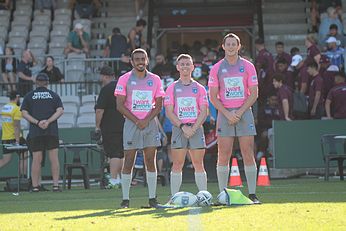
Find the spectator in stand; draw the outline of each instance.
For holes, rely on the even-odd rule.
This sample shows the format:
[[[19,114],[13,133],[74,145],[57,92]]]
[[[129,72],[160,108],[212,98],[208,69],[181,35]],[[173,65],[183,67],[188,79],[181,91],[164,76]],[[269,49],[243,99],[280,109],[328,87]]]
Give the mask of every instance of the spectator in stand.
[[[44,12],[44,9],[51,10],[52,12],[53,13],[56,6],[56,0],[36,0],[35,3],[36,4],[35,8],[41,10],[39,11]]]
[[[17,67],[18,81],[18,92],[22,97],[26,95],[29,91],[31,91],[33,86],[32,86],[34,81],[35,83],[35,79],[30,68],[36,65],[36,60],[32,53],[28,48],[26,51],[25,49],[22,55],[22,58]]]
[[[286,85],[284,84],[284,80],[285,76],[283,74],[279,73],[275,73],[273,76],[273,84],[274,86],[277,90],[277,94],[279,105],[279,114],[280,120],[284,120],[291,121],[293,117],[293,97],[291,89]]]
[[[288,71],[288,64],[286,60],[282,58],[277,61],[277,69],[275,73],[280,73],[284,76],[283,83],[288,86],[291,91],[293,91],[295,88],[295,79],[294,72],[290,71]]]
[[[298,76],[301,69],[304,65],[304,61],[302,56],[298,54],[297,54],[292,57],[292,61],[288,68],[289,75],[290,75],[294,76],[292,77],[294,81],[293,88],[292,87],[293,91],[294,91],[298,90],[299,92],[298,83]]]
[[[74,6],[77,13],[75,16],[75,18],[78,14],[79,17],[79,18],[90,19],[94,16],[101,7],[101,3],[100,0],[70,0],[70,9],[73,9]]]
[[[268,96],[275,92],[275,91],[272,84],[272,77],[274,70],[274,60],[272,55],[265,47],[263,39],[259,38],[255,40],[255,46],[258,53],[256,58],[255,65],[258,77],[259,85],[259,93],[258,102],[259,104],[263,104],[266,100]]]
[[[2,0],[0,3],[0,10],[9,10],[11,7],[11,0]]]
[[[128,50],[128,46],[126,37],[123,35],[118,27],[114,27],[112,31],[112,35],[111,35],[107,38],[106,45],[104,52],[104,57],[117,58],[119,58],[126,54]]]
[[[161,77],[162,85],[165,90],[168,86],[170,84],[179,78],[177,78],[177,73],[176,69],[172,63],[168,62],[167,61],[164,55],[159,53],[159,54],[156,55],[155,59],[156,63],[152,70],[153,73],[156,74]]]
[[[14,52],[13,48],[9,47],[8,46],[5,50],[5,59],[4,57],[1,61],[2,77],[3,81],[6,85],[8,92],[15,91],[16,89],[16,76],[18,60],[14,57]]]
[[[323,40],[320,40],[319,44],[323,51],[326,51],[328,47],[327,46],[327,42],[326,42],[330,37],[334,37],[341,43],[339,44],[341,47],[345,47],[345,36],[341,34],[338,34],[338,28],[336,24],[331,24],[329,28],[329,32]]]
[[[40,72],[42,73],[46,73],[49,78],[49,83],[60,83],[64,82],[64,77],[60,70],[60,69],[55,66],[54,65],[54,59],[52,56],[48,56],[47,58],[46,56],[46,64],[45,68]]]
[[[309,90],[308,111],[311,119],[321,119],[321,118],[324,114],[324,108],[323,87],[323,80],[318,70],[318,64],[315,62],[313,62],[307,65],[308,69],[307,70],[310,76],[312,76],[311,85],[309,89]]]
[[[346,51],[337,44],[341,43],[334,37],[329,37],[327,41],[328,49],[325,54],[329,59],[331,63],[331,64],[336,66],[341,70],[345,69],[344,68],[344,60],[343,53]]]
[[[215,51],[213,50],[209,50],[207,53],[206,59],[202,62],[209,67],[209,72],[213,66],[217,61],[217,55]],[[209,73],[208,74],[209,76]]]
[[[287,64],[291,63],[292,59],[291,55],[285,52],[284,45],[285,44],[281,41],[279,41],[275,43],[275,47],[277,55],[276,54],[275,61],[275,68],[277,68],[276,63],[277,65],[278,60],[283,59],[285,59],[287,63]]]
[[[343,72],[339,72],[335,77],[335,84],[336,84],[329,92],[326,100],[325,105],[326,114],[329,119],[346,119],[346,90],[345,75]]]
[[[79,54],[82,53],[88,54],[89,52],[89,45],[90,37],[88,33],[83,30],[83,25],[80,23],[76,23],[74,30],[69,33],[67,40],[67,45],[65,49],[64,50],[64,54],[67,55],[70,53],[74,52]]]
[[[327,12],[327,17],[321,18],[321,23],[319,27],[319,40],[323,40],[327,35],[329,33],[329,29],[332,24],[338,25],[337,26],[338,30],[338,34],[342,35],[344,30],[343,25],[338,16],[336,9],[333,7],[328,7]]]
[[[323,89],[324,94],[324,98],[326,98],[329,91],[334,85],[335,83],[335,75],[338,74],[339,70],[340,69],[336,66],[331,64],[327,56],[323,55],[321,57],[320,65],[320,69],[319,71],[323,79],[324,91]]]
[[[262,107],[259,108],[258,113],[256,128],[258,132],[257,139],[257,152],[256,159],[259,161],[263,155],[264,156],[267,151],[268,147],[268,130],[273,127],[272,126],[272,121],[275,120],[279,120],[280,118],[280,114],[278,106],[278,98],[276,95],[272,95],[268,97],[266,104]]]
[[[210,69],[209,68],[206,64],[203,63],[203,55],[200,53],[198,54],[193,55],[194,63],[194,69],[192,73],[192,77],[194,80],[198,80],[198,79],[203,77],[207,78],[209,74]]]
[[[129,32],[128,37],[130,51],[132,51],[135,49],[140,48],[147,49],[149,48],[142,34],[147,24],[145,20],[144,19],[140,19],[136,22],[136,26],[132,28]]]

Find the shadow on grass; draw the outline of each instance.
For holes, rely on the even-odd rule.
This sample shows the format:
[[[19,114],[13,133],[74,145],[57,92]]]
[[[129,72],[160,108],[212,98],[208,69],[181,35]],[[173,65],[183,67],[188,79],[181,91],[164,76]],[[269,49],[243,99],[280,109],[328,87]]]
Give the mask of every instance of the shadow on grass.
[[[99,212],[87,214],[76,216],[71,216],[59,218],[55,220],[70,220],[87,218],[96,217],[108,217],[112,218],[121,217],[125,217],[142,216],[149,215],[153,218],[167,218],[171,217],[184,216],[188,215],[193,216],[201,214],[208,213],[221,209],[226,207],[219,206],[217,207],[205,207],[177,208],[155,209],[139,209],[133,208],[127,209],[107,210]],[[195,209],[199,209],[200,212],[194,213],[189,212]]]

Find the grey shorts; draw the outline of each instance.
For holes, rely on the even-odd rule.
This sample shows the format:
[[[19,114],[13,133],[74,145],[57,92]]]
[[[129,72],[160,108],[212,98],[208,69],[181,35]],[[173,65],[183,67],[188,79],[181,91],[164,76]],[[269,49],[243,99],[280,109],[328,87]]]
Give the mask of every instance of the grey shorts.
[[[145,129],[141,130],[130,120],[129,119],[125,119],[123,134],[123,142],[124,150],[128,150],[141,149],[149,147],[157,147],[161,146],[159,130],[155,120],[151,120],[148,125]]]
[[[251,109],[248,109],[243,115],[242,117],[238,123],[234,125],[230,125],[227,120],[225,116],[221,113],[218,113],[217,124],[217,136],[224,137],[229,137],[250,136],[254,136],[257,134],[256,131],[253,114]],[[230,111],[234,110],[238,110],[236,109],[226,109]]]
[[[174,149],[202,149],[206,148],[204,132],[203,127],[198,128],[195,133],[192,137],[188,139],[183,135],[183,131],[179,128],[173,126],[172,131],[171,148]]]

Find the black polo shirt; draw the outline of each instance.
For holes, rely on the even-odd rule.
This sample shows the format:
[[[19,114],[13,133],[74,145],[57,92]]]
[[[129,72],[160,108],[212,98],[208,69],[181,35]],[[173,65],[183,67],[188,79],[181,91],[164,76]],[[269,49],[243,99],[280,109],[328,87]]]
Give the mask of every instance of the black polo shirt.
[[[52,83],[58,83],[62,80],[60,79],[64,79],[63,75],[62,74],[59,69],[60,68],[58,68],[54,66],[52,66],[54,67],[50,70],[47,69],[47,67],[42,70],[41,73],[43,73],[47,74],[49,78],[49,82]]]
[[[122,133],[123,129],[124,119],[123,115],[119,112],[117,111],[116,106],[116,97],[114,96],[114,92],[116,85],[116,81],[112,81],[101,89],[100,93],[98,97],[97,102],[95,106],[96,109],[104,109],[104,113],[102,118],[100,127],[103,134],[104,133]]]
[[[30,92],[24,97],[23,102],[21,107],[21,111],[26,110],[33,117],[38,120],[46,120],[52,116],[56,111],[56,109],[63,106],[62,102],[59,96],[54,92],[44,87],[39,87],[34,90]],[[29,138],[34,138],[34,137],[47,135],[58,136],[58,126],[57,120],[48,125],[48,129],[42,129],[35,124],[30,124],[29,133]]]

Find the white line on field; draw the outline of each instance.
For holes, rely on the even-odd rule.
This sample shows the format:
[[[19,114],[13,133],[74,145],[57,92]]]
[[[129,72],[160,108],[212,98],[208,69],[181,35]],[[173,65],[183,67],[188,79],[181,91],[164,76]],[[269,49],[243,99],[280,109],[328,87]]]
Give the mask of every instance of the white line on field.
[[[200,216],[199,216],[201,208],[199,207],[195,207],[197,208],[193,208],[189,209],[188,222],[189,226],[189,230],[194,231],[202,231],[203,229],[201,222]]]

